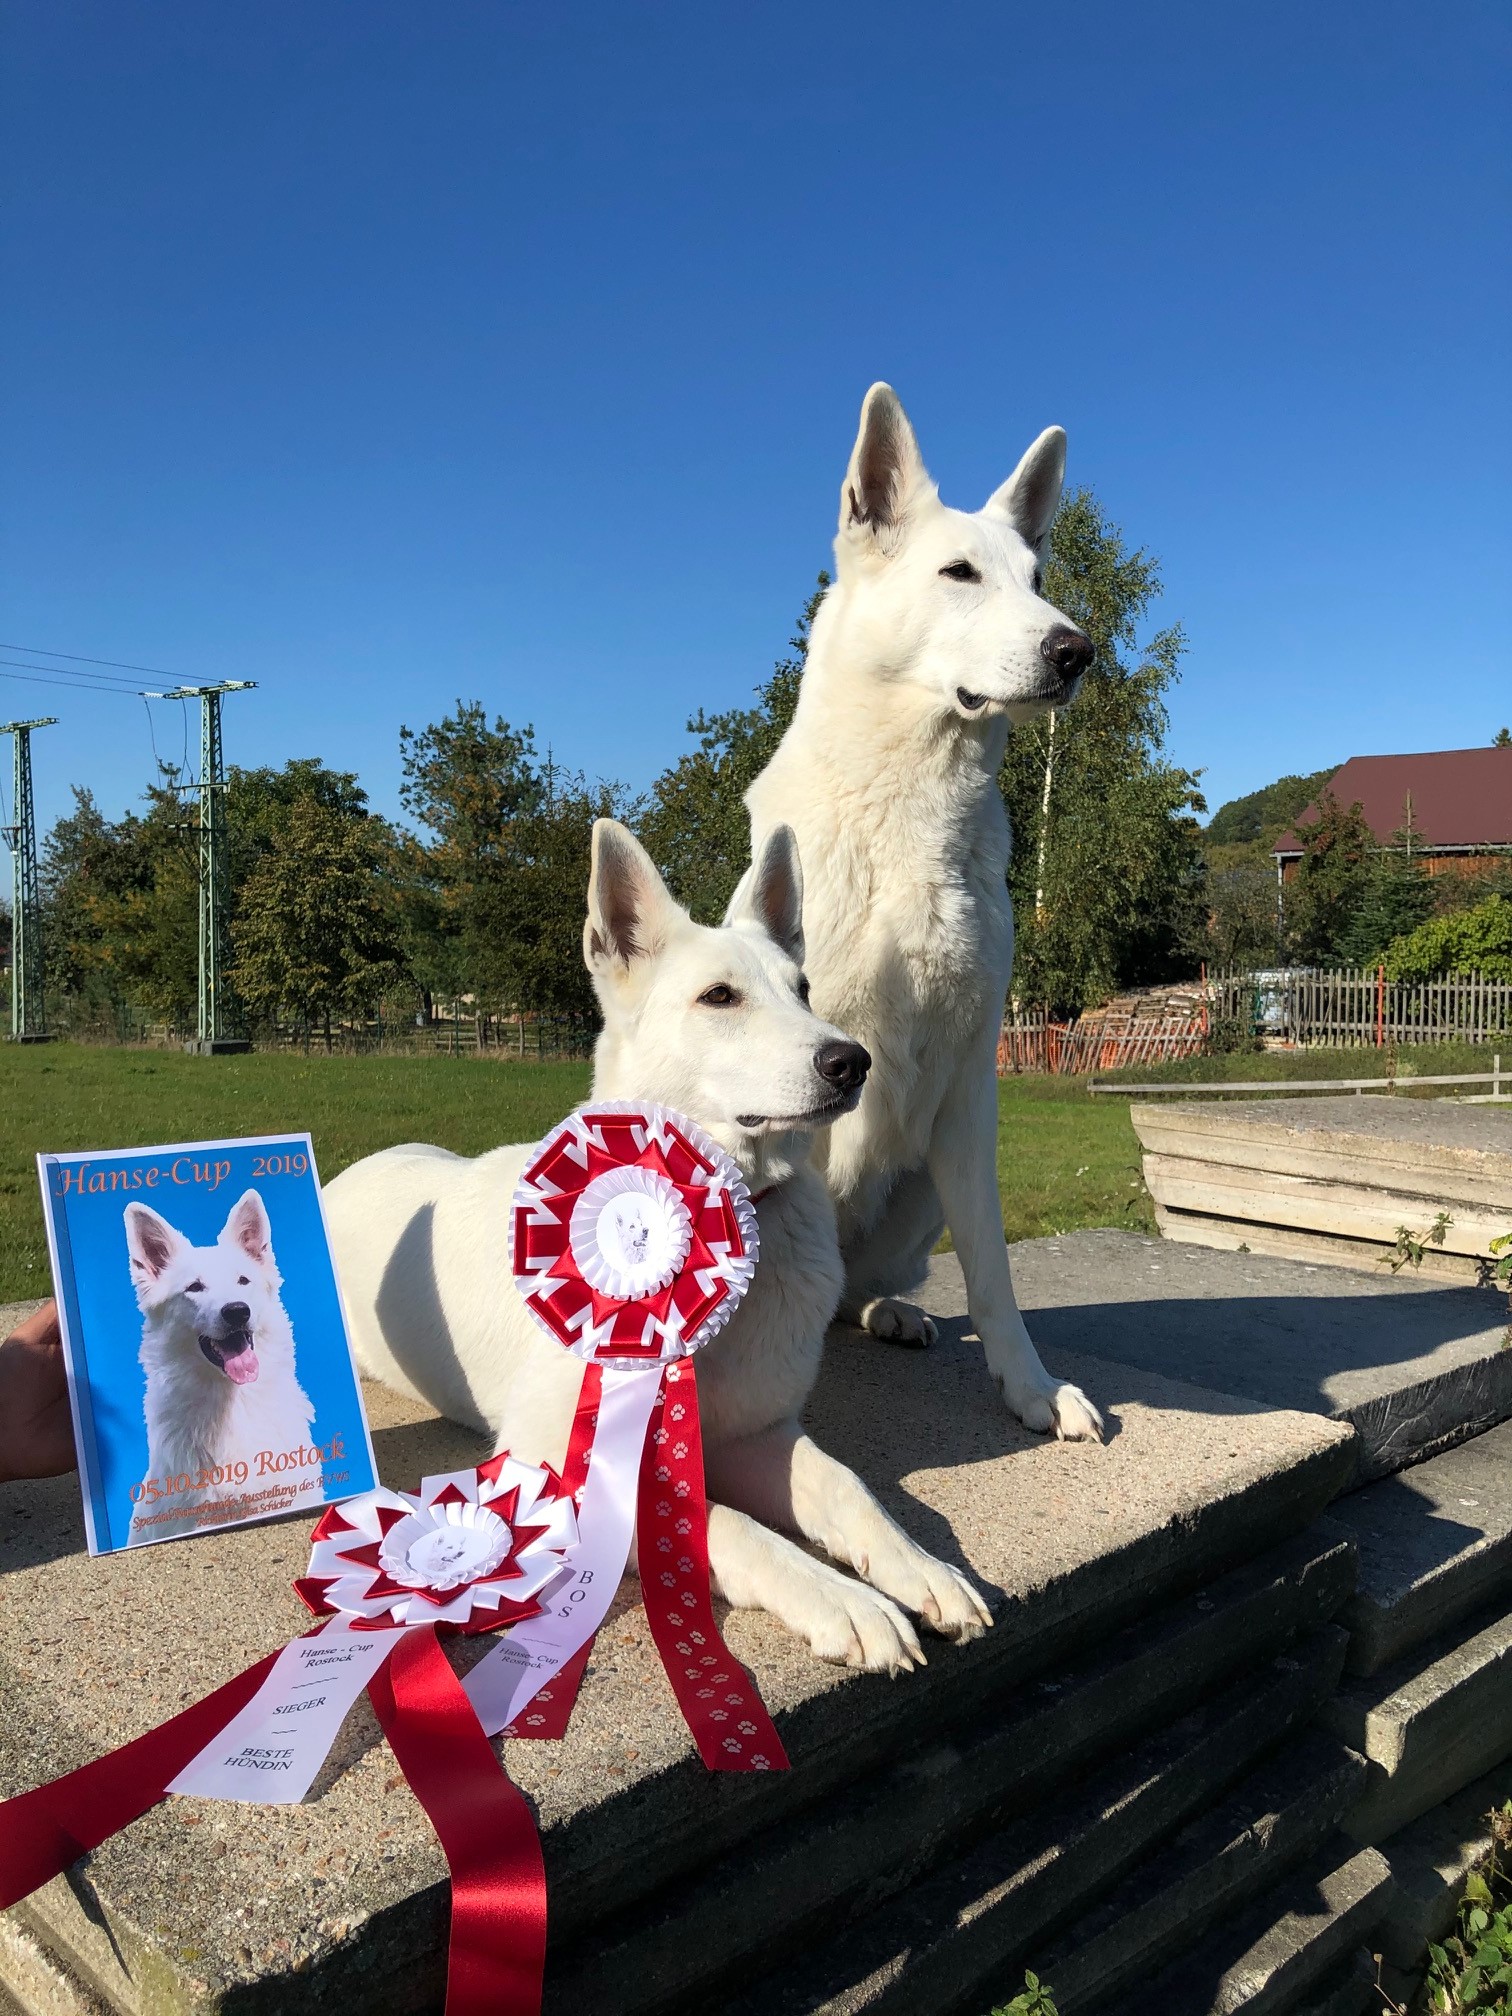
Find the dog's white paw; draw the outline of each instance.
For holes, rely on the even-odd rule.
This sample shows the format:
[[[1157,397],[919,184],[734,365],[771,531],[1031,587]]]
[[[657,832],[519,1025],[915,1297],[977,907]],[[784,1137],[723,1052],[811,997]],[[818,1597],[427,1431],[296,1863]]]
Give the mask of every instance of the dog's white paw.
[[[934,1633],[962,1644],[977,1638],[993,1625],[992,1615],[984,1599],[965,1576],[952,1567],[919,1549],[911,1549],[897,1562],[889,1562],[886,1578],[873,1575],[891,1597],[917,1615]]]
[[[866,1304],[860,1311],[859,1327],[877,1338],[915,1348],[927,1348],[937,1341],[937,1329],[931,1318],[915,1305],[890,1297],[879,1297]]]
[[[1078,1386],[1054,1382],[1046,1374],[1037,1379],[999,1368],[990,1352],[987,1362],[1009,1408],[1029,1430],[1064,1440],[1086,1440],[1102,1442],[1103,1424],[1099,1411]]]
[[[897,1674],[927,1664],[915,1629],[903,1610],[880,1592],[833,1570],[814,1575],[786,1621],[805,1639],[817,1657],[856,1669]]]

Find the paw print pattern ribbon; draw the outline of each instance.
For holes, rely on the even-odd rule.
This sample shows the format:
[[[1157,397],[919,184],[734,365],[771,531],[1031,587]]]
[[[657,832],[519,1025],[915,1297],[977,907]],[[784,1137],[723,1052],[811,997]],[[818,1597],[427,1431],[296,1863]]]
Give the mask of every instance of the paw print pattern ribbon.
[[[446,2016],[539,2016],[545,1950],[546,1888],[539,1841],[529,1805],[504,1772],[438,1640],[438,1631],[473,1633],[521,1627],[541,1616],[570,1572],[565,1559],[579,1537],[572,1500],[550,1469],[518,1463],[504,1451],[479,1468],[426,1478],[415,1494],[380,1489],[328,1508],[314,1530],[310,1569],[293,1587],[322,1623],[179,1715],[93,1763],[0,1805],[0,1909],[14,1904],[172,1793],[280,1804],[297,1803],[311,1787],[356,1697],[366,1688],[396,1758],[441,1840],[453,1878]]]
[[[785,1751],[753,1681],[725,1647],[712,1611],[702,1448],[694,1354],[728,1322],[753,1277],[759,1244],[754,1206],[735,1162],[693,1122],[660,1106],[596,1101],[576,1111],[532,1152],[514,1195],[509,1228],[511,1267],[527,1307],[548,1336],[586,1361],[570,1463],[583,1477],[575,1494],[580,1536],[571,1579],[556,1591],[546,1613],[514,1630],[475,1667],[464,1684],[485,1730],[529,1736],[562,1733],[589,1646],[620,1584],[636,1535],[647,1619],[681,1711],[710,1770],[786,1769]],[[579,1431],[586,1419],[592,1440],[581,1449]]]

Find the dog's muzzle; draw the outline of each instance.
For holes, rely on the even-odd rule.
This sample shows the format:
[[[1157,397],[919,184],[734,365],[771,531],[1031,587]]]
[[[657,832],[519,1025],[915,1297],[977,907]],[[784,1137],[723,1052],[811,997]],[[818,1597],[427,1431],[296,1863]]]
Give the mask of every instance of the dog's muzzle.
[[[206,1359],[236,1385],[250,1384],[257,1379],[259,1370],[251,1329],[249,1324],[218,1339],[202,1333],[198,1336],[199,1346]]]

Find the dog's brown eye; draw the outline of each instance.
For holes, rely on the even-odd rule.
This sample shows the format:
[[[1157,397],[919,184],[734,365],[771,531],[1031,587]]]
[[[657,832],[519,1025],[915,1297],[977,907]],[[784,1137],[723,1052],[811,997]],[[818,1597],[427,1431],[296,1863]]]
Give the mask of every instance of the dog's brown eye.
[[[249,1277],[241,1276],[243,1277],[238,1277],[238,1285],[249,1285]]]
[[[941,576],[961,582],[972,583],[980,583],[983,578],[978,568],[967,560],[962,559],[939,569]]]
[[[724,983],[716,983],[701,994],[698,998],[699,1004],[718,1008],[738,1005],[739,997],[733,988]]]
[[[185,1292],[203,1292],[205,1285],[202,1280],[196,1279],[189,1283]]]
[[[1032,576],[1032,591],[1037,595],[1041,594],[1043,586],[1043,577],[1041,569],[1036,566]]]
[[[801,974],[797,986],[797,990],[800,1001],[805,1005],[809,1004],[811,991],[809,979]]]

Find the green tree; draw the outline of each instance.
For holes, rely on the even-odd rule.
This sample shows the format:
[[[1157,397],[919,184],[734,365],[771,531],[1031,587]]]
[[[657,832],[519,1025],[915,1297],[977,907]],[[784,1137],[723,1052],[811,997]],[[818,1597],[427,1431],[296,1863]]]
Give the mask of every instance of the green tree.
[[[1329,790],[1318,801],[1318,817],[1296,831],[1302,843],[1302,854],[1293,880],[1286,886],[1284,912],[1287,943],[1292,957],[1305,964],[1326,964],[1341,958],[1340,946],[1364,899],[1372,874],[1375,842],[1359,801],[1345,808]]]
[[[1492,746],[1503,747],[1512,745],[1512,729],[1507,726],[1502,726],[1497,730],[1492,739]]]
[[[698,737],[698,747],[681,758],[657,779],[638,831],[674,894],[699,922],[718,923],[750,858],[750,830],[743,795],[769,761],[794,715],[813,619],[831,578],[823,571],[800,616],[788,651],[756,691],[756,705],[709,715],[702,711],[688,723],[688,732]]]
[[[1384,958],[1390,978],[1411,983],[1438,979],[1453,973],[1479,972],[1488,979],[1512,983],[1512,898],[1495,894],[1473,908],[1430,919],[1388,946]]]
[[[329,1048],[333,1016],[367,1015],[404,973],[388,838],[380,822],[351,816],[312,796],[301,796],[287,806],[271,846],[248,875],[242,887],[233,924],[233,987],[250,1010],[271,1020],[287,1015],[307,1031],[321,1025]]]
[[[1260,789],[1224,803],[1212,817],[1203,836],[1208,847],[1261,843],[1267,849],[1286,831],[1316,798],[1338,766],[1303,775],[1289,774]]]
[[[1044,568],[1044,595],[1091,635],[1097,652],[1074,705],[1037,718],[1012,732],[1000,778],[1015,837],[1009,877],[1018,935],[1014,985],[1015,996],[1071,1013],[1104,999],[1120,986],[1153,982],[1194,970],[1203,946],[1207,904],[1196,814],[1206,810],[1195,773],[1171,765],[1162,754],[1168,720],[1164,698],[1177,678],[1185,641],[1179,625],[1162,628],[1140,648],[1138,626],[1161,589],[1158,561],[1142,549],[1130,550],[1091,492],[1082,488],[1066,497],[1051,531]]]
[[[407,851],[404,861],[406,936],[413,971],[428,994],[497,996],[509,988],[510,954],[497,932],[498,880],[509,868],[512,826],[518,818],[539,812],[550,794],[547,779],[536,763],[532,729],[515,730],[500,716],[490,725],[482,703],[458,700],[453,713],[417,732],[401,727],[402,804],[432,836],[430,845]]]
[[[1246,967],[1270,965],[1276,956],[1277,930],[1276,873],[1271,865],[1241,860],[1218,865],[1209,860],[1207,888],[1209,910],[1207,936],[1211,959],[1219,966]]]

